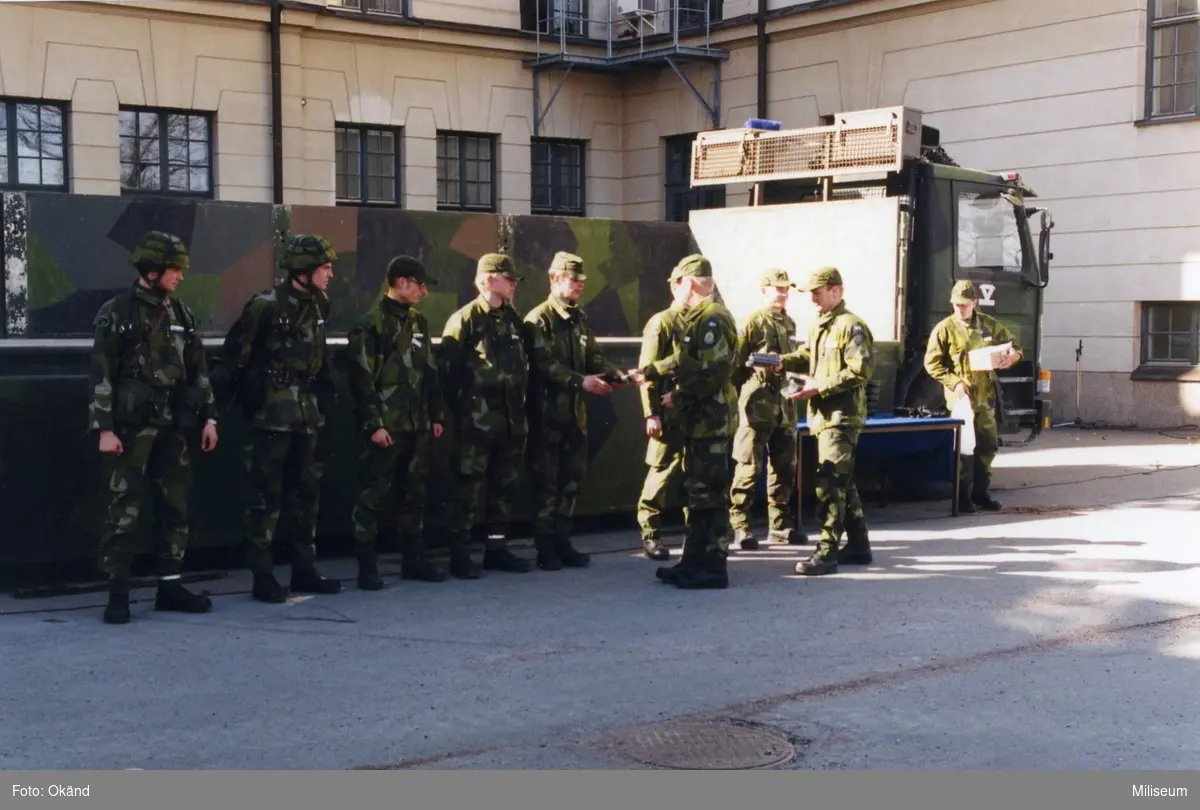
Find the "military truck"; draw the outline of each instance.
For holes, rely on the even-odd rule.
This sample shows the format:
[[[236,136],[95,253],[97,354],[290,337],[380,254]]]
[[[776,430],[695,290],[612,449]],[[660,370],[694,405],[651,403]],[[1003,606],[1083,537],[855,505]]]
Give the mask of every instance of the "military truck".
[[[1022,362],[998,374],[1001,395],[996,411],[1004,444],[1029,443],[1050,423],[1049,374],[1040,364],[1043,293],[1049,279],[1051,212],[1027,202],[1037,196],[1015,172],[962,168],[941,147],[939,130],[924,124],[919,109],[896,107],[839,114],[823,126],[785,130],[776,122],[750,120],[745,127],[700,133],[692,144],[691,186],[747,184],[748,205],[690,212],[689,226],[699,249],[711,258],[721,295],[739,322],[759,305],[758,277],[766,267],[783,267],[799,280],[818,265],[837,265],[845,281],[848,306],[868,322],[877,342],[878,413],[913,415],[945,411],[941,387],[924,372],[923,358],[931,328],[952,311],[948,294],[957,279],[971,279],[980,292],[979,310],[1006,323],[1024,350]],[[805,294],[795,294],[788,305],[802,338],[816,312]]]

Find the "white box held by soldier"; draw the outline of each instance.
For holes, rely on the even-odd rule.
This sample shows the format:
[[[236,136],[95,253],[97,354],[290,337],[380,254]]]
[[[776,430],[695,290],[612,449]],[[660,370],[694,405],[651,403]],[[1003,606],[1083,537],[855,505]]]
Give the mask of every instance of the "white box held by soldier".
[[[970,351],[968,357],[971,371],[976,372],[989,371],[998,369],[1001,361],[1007,355],[1011,348],[1011,342],[996,346],[990,346]]]

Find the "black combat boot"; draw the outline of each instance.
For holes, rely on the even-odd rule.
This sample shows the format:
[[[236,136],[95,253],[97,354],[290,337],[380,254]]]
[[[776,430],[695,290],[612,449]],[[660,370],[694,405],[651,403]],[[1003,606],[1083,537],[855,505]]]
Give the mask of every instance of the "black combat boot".
[[[213,606],[210,598],[206,595],[193,593],[184,587],[178,577],[168,579],[160,577],[156,596],[155,611],[172,611],[196,614],[211,612]]]
[[[484,570],[493,570],[514,573],[525,573],[530,571],[532,567],[529,561],[514,554],[506,549],[488,549],[484,551],[483,564]]]
[[[401,578],[407,580],[413,580],[434,583],[444,582],[447,578],[447,574],[439,570],[422,554],[413,554],[405,553],[401,568]]]
[[[329,595],[340,593],[342,589],[341,583],[337,580],[328,578],[319,573],[314,566],[302,564],[298,566],[293,563],[290,588],[291,592],[302,593],[324,594]]]
[[[697,566],[683,569],[676,575],[674,584],[681,589],[724,589],[728,587],[729,583],[727,571],[727,554],[719,551],[714,551],[703,556]]]
[[[536,564],[538,568],[548,571],[559,571],[564,567],[563,562],[557,552],[553,538],[545,537],[539,537],[535,539],[536,557]]]
[[[679,577],[685,572],[699,568],[703,562],[703,552],[698,550],[698,544],[685,542],[680,560],[675,566],[661,566],[656,571],[656,577],[662,582],[673,585],[677,583]]]
[[[130,622],[131,616],[129,601],[129,593],[127,587],[115,586],[110,589],[108,603],[103,613],[103,622],[111,624],[122,624]]]
[[[669,560],[671,556],[669,548],[663,544],[659,538],[655,537],[651,538],[643,538],[643,546],[645,555],[649,559],[659,561],[664,561]]]
[[[847,539],[846,546],[839,551],[837,557],[838,564],[846,565],[870,565],[873,561],[873,555],[870,547],[869,536],[865,518],[853,518],[846,521],[845,528]]]
[[[472,580],[481,578],[481,570],[479,565],[474,562],[468,553],[461,552],[452,554],[449,565],[449,571],[450,575],[458,579]]]
[[[974,479],[971,489],[970,499],[976,506],[987,511],[998,511],[1002,510],[1002,504],[989,495],[991,474],[976,456],[973,468]]]
[[[277,581],[272,568],[253,570],[253,577],[252,598],[258,601],[276,604],[286,602],[289,595],[287,588]]]
[[[385,585],[379,573],[377,554],[371,551],[361,551],[358,555],[358,587],[362,590],[376,591],[384,589]]]
[[[759,541],[750,530],[737,530],[735,533],[735,539],[742,550],[755,550],[759,549]]]
[[[838,573],[838,558],[836,553],[823,553],[819,549],[807,559],[803,560],[796,564],[795,573],[805,576],[820,576]]]
[[[961,456],[961,463],[962,474],[960,477],[958,495],[958,509],[961,514],[971,514],[977,511],[971,496],[975,479],[974,456]]]
[[[559,537],[555,543],[555,551],[563,566],[569,568],[585,568],[590,566],[591,560],[591,555],[586,553],[581,552],[575,549],[570,539],[566,537]]]

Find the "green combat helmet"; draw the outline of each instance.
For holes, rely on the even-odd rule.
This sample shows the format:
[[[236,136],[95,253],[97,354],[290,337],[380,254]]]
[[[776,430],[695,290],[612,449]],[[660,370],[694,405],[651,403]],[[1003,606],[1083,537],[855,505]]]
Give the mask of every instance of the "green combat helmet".
[[[311,290],[311,273],[327,263],[332,263],[337,257],[336,252],[329,241],[322,236],[306,234],[298,234],[289,239],[280,262],[280,268],[287,273],[291,280],[303,275],[310,276],[305,285]]]
[[[189,269],[189,261],[187,247],[179,237],[164,231],[152,230],[143,235],[131,251],[130,262],[147,282],[157,282],[158,277],[151,279],[150,274],[160,274],[170,268],[176,268],[182,271]]]

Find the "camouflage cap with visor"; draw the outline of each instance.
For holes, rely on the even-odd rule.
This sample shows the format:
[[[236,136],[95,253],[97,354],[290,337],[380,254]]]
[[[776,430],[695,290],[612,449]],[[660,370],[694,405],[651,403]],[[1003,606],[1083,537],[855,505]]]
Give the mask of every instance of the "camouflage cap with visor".
[[[585,281],[587,277],[584,271],[583,260],[580,256],[563,251],[558,251],[553,258],[548,273],[553,274],[559,272],[567,273],[571,279],[578,281]]]
[[[425,285],[436,285],[437,281],[429,275],[425,265],[414,257],[407,255],[401,255],[393,258],[388,264],[386,276],[389,285],[393,284],[398,278],[408,278]]]
[[[669,280],[673,281],[685,277],[712,278],[712,266],[710,260],[701,254],[692,254],[681,259],[671,272]]]
[[[837,268],[828,266],[818,268],[811,273],[807,282],[802,286],[798,287],[801,291],[810,292],[828,286],[843,286],[843,281],[840,272]]]
[[[971,280],[960,280],[954,284],[951,293],[951,303],[957,305],[963,305],[977,302],[978,297],[975,286]]]
[[[480,257],[477,263],[477,274],[498,274],[515,281],[522,281],[525,277],[518,272],[512,259],[507,255],[500,253],[487,253]]]
[[[764,272],[760,280],[760,287],[785,287],[798,288],[796,284],[792,282],[787,271],[783,269],[773,268]]]

